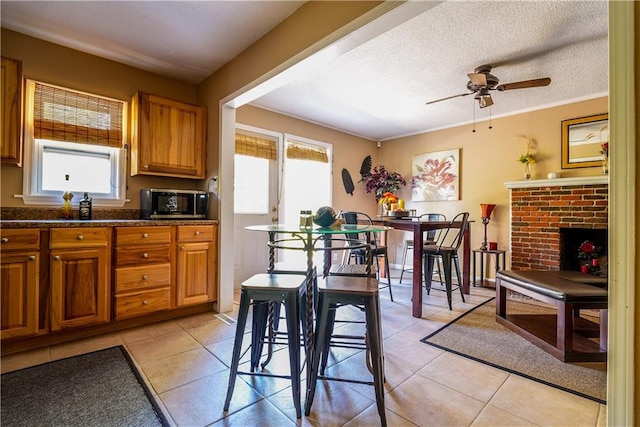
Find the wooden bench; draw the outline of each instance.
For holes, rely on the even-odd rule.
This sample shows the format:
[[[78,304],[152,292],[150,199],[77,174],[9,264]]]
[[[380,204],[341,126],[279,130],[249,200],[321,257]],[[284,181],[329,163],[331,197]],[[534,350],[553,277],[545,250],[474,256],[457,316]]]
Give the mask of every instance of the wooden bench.
[[[496,277],[496,321],[564,362],[581,362],[606,361],[608,291],[607,286],[607,279],[572,271],[515,271],[505,270],[498,273]],[[546,303],[556,308],[556,314],[507,314],[507,302],[506,293],[507,289]],[[601,319],[599,324],[579,316],[582,309],[601,309]]]

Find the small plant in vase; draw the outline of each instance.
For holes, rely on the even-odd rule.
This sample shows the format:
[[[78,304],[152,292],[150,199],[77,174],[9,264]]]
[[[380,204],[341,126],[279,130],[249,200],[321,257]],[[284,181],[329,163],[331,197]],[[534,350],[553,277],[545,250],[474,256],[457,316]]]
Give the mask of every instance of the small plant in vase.
[[[530,138],[522,137],[527,139],[527,149],[526,153],[520,155],[518,161],[524,165],[525,169],[525,179],[528,180],[531,178],[531,165],[536,163],[535,157],[530,151],[532,142]]]

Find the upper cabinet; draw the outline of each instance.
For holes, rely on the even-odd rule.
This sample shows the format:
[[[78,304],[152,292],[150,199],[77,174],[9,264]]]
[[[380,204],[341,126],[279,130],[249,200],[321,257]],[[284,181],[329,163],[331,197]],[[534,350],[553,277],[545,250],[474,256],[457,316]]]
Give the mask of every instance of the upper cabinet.
[[[205,178],[206,138],[206,108],[194,105],[172,100],[138,91],[132,101],[132,130],[131,175],[152,175],[201,179]]]
[[[2,124],[1,157],[2,163],[9,163],[21,166],[22,158],[22,61],[1,57],[1,86],[2,110],[1,117]]]

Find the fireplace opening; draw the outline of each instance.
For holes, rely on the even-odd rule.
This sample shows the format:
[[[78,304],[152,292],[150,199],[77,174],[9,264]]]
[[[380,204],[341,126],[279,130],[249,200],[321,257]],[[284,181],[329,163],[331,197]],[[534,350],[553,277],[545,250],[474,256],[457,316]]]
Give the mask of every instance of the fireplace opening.
[[[608,229],[579,228],[560,228],[560,269],[581,271],[581,265],[587,265],[590,272],[598,271],[604,268],[607,262],[608,246]],[[589,243],[593,244],[594,253],[581,253],[580,248],[586,241],[587,243],[584,248],[589,249],[591,245]],[[593,258],[597,259],[597,269],[593,265],[594,263]]]

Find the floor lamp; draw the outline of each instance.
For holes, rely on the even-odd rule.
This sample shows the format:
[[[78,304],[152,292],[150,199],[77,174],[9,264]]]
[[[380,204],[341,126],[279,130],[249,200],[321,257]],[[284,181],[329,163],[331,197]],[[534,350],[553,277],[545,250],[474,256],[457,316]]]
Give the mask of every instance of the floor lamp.
[[[491,214],[494,209],[496,205],[494,204],[481,204],[481,219],[484,226],[484,237],[483,242],[480,249],[484,251],[487,250],[487,226],[490,220]]]

